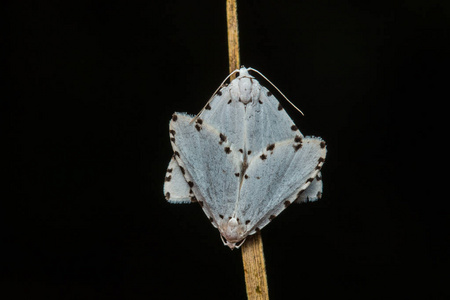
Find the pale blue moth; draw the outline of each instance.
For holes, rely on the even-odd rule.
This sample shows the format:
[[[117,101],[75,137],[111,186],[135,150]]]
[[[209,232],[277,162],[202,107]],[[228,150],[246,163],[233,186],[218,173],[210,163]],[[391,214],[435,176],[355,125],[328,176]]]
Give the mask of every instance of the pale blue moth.
[[[248,71],[258,71],[244,67],[231,73],[239,72],[239,76],[227,86],[221,85],[201,112],[196,117],[183,113],[174,113],[170,122],[169,134],[174,154],[168,166],[164,187],[164,193],[167,201],[171,203],[185,203],[198,202],[214,227],[218,228],[224,244],[232,249],[240,247],[247,237],[259,231],[293,202],[315,201],[322,196],[322,180],[320,171],[326,158],[326,143],[319,137],[304,137],[272,93],[258,82]]]

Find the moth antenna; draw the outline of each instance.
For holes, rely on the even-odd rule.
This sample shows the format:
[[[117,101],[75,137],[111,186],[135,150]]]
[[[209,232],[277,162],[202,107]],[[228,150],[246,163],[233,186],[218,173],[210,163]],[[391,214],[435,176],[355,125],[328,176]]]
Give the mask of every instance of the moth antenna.
[[[214,96],[217,92],[223,85],[228,79],[231,76],[237,72],[239,72],[239,69],[236,69],[228,75],[214,92],[206,104],[196,116],[191,120],[189,124],[191,124],[197,120],[197,119],[209,104],[212,100]]]
[[[257,73],[261,76],[275,88],[287,101],[290,104],[298,111],[304,116],[304,113],[291,102],[276,86],[260,72],[258,70],[251,68],[246,69],[248,70],[255,71]]]

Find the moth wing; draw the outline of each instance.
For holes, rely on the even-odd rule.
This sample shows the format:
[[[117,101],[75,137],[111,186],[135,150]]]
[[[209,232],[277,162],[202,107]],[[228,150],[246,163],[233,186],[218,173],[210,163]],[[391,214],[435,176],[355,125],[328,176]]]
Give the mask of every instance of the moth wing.
[[[322,177],[321,172],[318,172],[318,173],[314,179],[308,187],[299,197],[295,202],[296,203],[310,202],[315,201],[321,198],[322,197],[323,187]]]
[[[260,86],[259,99],[248,105],[245,123],[247,127],[247,132],[246,137],[248,148],[255,155],[259,150],[264,148],[270,144],[281,141],[294,138],[303,138],[303,135],[275,97],[267,88]]]
[[[191,125],[192,117],[184,114],[174,114],[170,123],[170,129],[175,138],[171,140],[175,158],[179,165],[184,168],[185,174],[184,176],[187,180],[188,185],[206,214],[214,226],[218,227],[218,220],[231,214],[234,210],[238,195],[239,185],[239,175],[242,158],[239,152],[228,142],[221,139],[220,134],[216,129],[204,122],[201,124],[193,122]]]
[[[200,116],[203,121],[213,127],[219,132],[225,135],[230,142],[238,149],[244,149],[245,138],[244,140],[245,133],[244,129],[245,117],[245,108],[242,102],[232,101],[229,86],[226,86],[221,89],[212,99]]]
[[[192,196],[190,193],[190,188],[183,174],[184,170],[183,168],[179,166],[175,158],[173,156],[167,168],[167,170],[164,185],[164,194],[168,202],[176,204],[191,203]]]
[[[245,173],[237,208],[237,216],[246,224],[249,234],[254,234],[257,230],[261,229],[266,225],[283,210],[297,199],[308,187],[317,175],[321,168],[325,159],[326,153],[325,142],[318,138],[313,138],[305,137],[300,144],[291,139],[281,142],[275,143],[273,148],[267,148],[260,152],[249,162],[249,166]]]
[[[275,97],[267,88],[261,86],[257,80],[253,81],[252,91],[260,91],[255,93],[255,99],[251,102],[245,105],[237,99],[236,94],[233,98],[230,91],[231,87],[238,84],[239,78],[237,78],[228,86],[222,88],[212,99],[200,116],[202,120],[212,126],[225,135],[236,148],[245,150],[250,156],[269,144],[295,137],[303,138],[303,136],[292,120]]]

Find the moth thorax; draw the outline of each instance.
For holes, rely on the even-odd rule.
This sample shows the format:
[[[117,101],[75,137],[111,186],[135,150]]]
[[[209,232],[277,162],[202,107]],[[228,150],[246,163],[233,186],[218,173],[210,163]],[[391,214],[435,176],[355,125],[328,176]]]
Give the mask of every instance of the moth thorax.
[[[225,226],[224,231],[224,236],[228,241],[233,242],[241,241],[245,231],[245,226],[238,223],[240,222],[235,218],[233,217],[231,218],[230,218]]]
[[[245,105],[251,102],[257,103],[259,98],[261,87],[258,81],[252,76],[248,74],[248,72],[243,73],[242,70],[240,76],[231,82],[230,87],[230,92],[232,100],[234,101],[243,103]]]

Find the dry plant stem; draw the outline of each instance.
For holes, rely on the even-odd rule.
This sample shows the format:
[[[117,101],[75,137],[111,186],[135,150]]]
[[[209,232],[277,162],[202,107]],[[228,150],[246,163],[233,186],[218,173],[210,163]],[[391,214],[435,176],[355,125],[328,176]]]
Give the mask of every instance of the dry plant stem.
[[[247,293],[248,300],[269,300],[268,288],[265,265],[262,240],[260,232],[255,234],[255,235],[248,237],[242,246],[242,254],[245,277]]]
[[[237,5],[236,0],[226,0],[227,22],[228,41],[229,63],[229,71],[230,73],[236,69],[240,69],[239,39],[238,41],[238,28],[237,9]],[[234,79],[235,75],[230,76],[230,81]]]
[[[269,300],[268,288],[262,240],[260,232],[257,232],[254,236],[249,236],[242,246],[242,254],[248,300]],[[236,69],[240,68],[239,42],[238,37],[237,5],[235,0],[226,0],[228,37],[229,63],[230,73]],[[230,81],[235,78],[234,74],[230,79]]]

